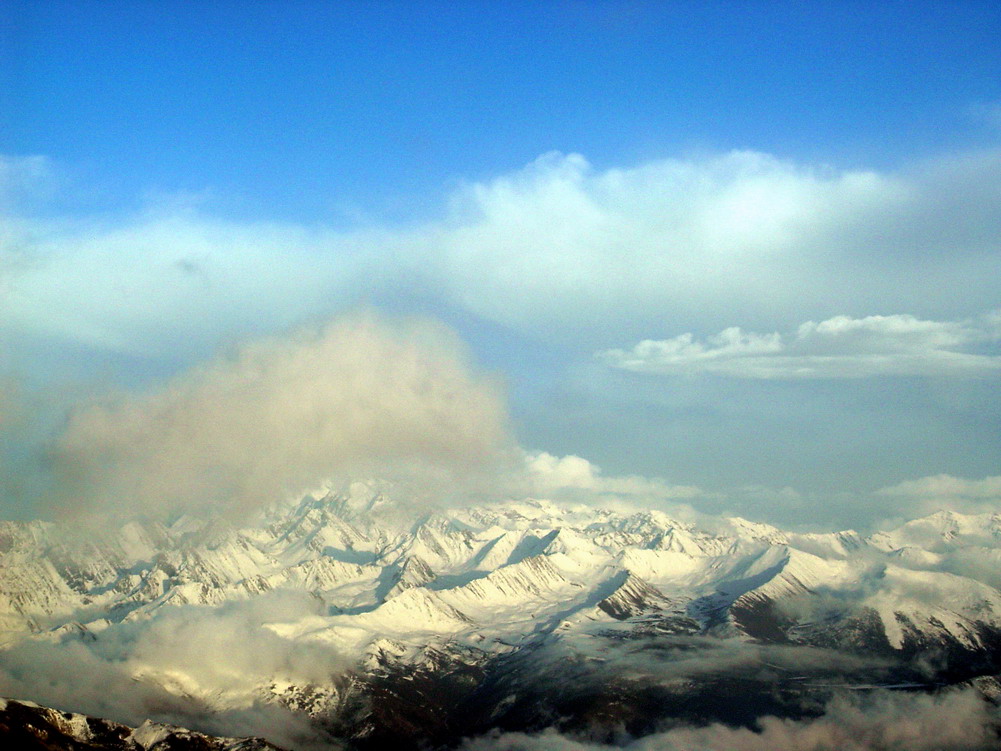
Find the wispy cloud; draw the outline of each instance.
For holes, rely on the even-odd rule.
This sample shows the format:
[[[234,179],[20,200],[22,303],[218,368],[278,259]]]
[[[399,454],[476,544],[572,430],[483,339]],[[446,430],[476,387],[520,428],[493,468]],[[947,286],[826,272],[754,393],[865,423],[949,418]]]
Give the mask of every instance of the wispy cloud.
[[[614,349],[598,352],[598,358],[611,366],[631,371],[670,375],[712,373],[740,378],[771,379],[859,378],[877,376],[982,376],[1001,373],[1001,356],[971,352],[969,348],[999,339],[997,315],[993,313],[977,321],[928,321],[909,315],[870,316],[862,318],[839,316],[816,323],[811,321],[802,324],[794,334],[785,336],[778,333],[758,334],[731,327],[701,342],[689,332],[666,340],[644,340],[629,350]]]
[[[14,156],[0,154],[0,211],[12,211],[23,208],[35,200],[47,197],[56,189],[58,178],[51,160],[44,155]]]
[[[878,490],[877,495],[897,503],[911,515],[915,513],[930,513],[940,510],[950,510],[965,513],[1001,513],[1001,476],[991,476],[980,479],[969,479],[946,474],[939,474],[901,482],[895,485]]]
[[[988,126],[994,129],[1001,130],[1001,102],[980,102],[974,104],[968,108],[968,114],[977,122]]]
[[[939,474],[918,479],[905,481],[879,491],[883,495],[930,498],[997,499],[1001,499],[1001,476],[988,477],[978,480],[973,480],[956,477],[946,474]]]

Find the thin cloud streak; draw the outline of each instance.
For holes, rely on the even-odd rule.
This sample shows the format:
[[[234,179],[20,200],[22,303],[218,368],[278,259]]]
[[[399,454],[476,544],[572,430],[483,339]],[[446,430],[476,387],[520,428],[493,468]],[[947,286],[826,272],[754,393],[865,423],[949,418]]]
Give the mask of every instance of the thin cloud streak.
[[[818,323],[811,321],[802,324],[794,335],[784,337],[778,333],[758,334],[732,326],[700,343],[689,332],[667,340],[643,340],[630,350],[613,349],[600,352],[596,356],[610,366],[630,371],[666,375],[718,374],[737,378],[778,379],[861,378],[879,376],[972,377],[993,375],[1001,371],[1001,356],[975,353],[964,349],[1001,338],[996,327],[996,312],[978,322],[921,320],[911,315],[870,316],[863,318],[839,316]]]

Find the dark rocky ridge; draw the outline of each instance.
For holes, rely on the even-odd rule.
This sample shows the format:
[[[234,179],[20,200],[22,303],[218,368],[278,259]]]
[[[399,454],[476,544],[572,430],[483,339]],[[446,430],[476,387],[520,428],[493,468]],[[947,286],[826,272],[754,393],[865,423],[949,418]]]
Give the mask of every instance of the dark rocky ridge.
[[[104,719],[69,713],[20,701],[0,699],[4,705],[0,710],[0,746],[11,751],[284,751],[279,747],[260,738],[235,739],[214,737],[174,726],[146,723],[138,729]]]

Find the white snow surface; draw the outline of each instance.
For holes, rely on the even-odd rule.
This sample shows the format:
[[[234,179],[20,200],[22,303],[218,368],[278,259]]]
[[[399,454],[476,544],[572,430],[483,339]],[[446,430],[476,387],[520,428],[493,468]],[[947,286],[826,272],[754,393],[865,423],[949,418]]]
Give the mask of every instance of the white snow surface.
[[[152,622],[182,605],[210,610],[273,592],[305,592],[316,598],[315,612],[289,619],[280,611],[261,616],[261,627],[284,641],[331,645],[345,660],[368,666],[379,655],[416,660],[432,645],[503,653],[536,638],[583,638],[595,628],[630,628],[670,616],[686,618],[698,628],[723,625],[740,631],[732,610],[756,602],[776,602],[808,625],[813,607],[832,598],[878,614],[890,646],[902,647],[908,628],[976,647],[979,623],[1001,628],[1001,594],[986,577],[949,567],[955,550],[982,550],[987,561],[1001,556],[1001,516],[939,513],[866,538],[850,530],[826,535],[798,534],[737,518],[718,520],[711,532],[646,509],[634,513],[530,499],[474,507],[418,512],[355,485],[349,493],[312,496],[271,509],[256,522],[242,528],[185,517],[169,526],[132,522],[100,539],[80,540],[51,524],[0,522],[0,647],[25,639],[97,639],[121,621]],[[198,693],[181,668],[171,679],[184,692]],[[134,731],[140,745],[157,732],[145,726]],[[241,695],[252,696],[260,687],[248,687]]]

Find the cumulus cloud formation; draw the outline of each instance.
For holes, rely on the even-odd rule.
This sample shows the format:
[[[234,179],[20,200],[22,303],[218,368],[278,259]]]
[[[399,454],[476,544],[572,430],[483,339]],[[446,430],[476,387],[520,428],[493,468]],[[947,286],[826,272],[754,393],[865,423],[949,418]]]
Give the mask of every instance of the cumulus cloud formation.
[[[800,165],[757,152],[737,151],[697,158],[660,160],[629,169],[594,170],[580,155],[548,154],[521,172],[470,186],[456,198],[456,225],[441,233],[440,245],[446,249],[443,275],[465,305],[487,317],[536,330],[570,323],[601,329],[609,319],[618,322],[661,315],[717,318],[734,309],[759,317],[816,308],[815,302],[837,298],[857,309],[895,301],[956,308],[958,288],[938,286],[969,274],[998,251],[996,197],[997,178],[973,160],[951,159],[900,175]],[[990,280],[971,280],[964,303],[997,286]],[[1001,153],[982,154],[985,163],[999,165]],[[980,295],[988,307],[996,297]]]
[[[646,325],[669,316],[723,323],[737,315],[753,323],[830,315],[831,299],[852,310],[889,305],[969,315],[968,306],[991,307],[997,301],[996,263],[1001,224],[996,198],[1001,151],[954,157],[894,174],[799,164],[755,151],[734,152],[660,160],[625,169],[596,170],[581,155],[546,154],[520,171],[460,187],[437,220],[410,227],[331,228],[214,219],[198,210],[163,207],[116,221],[37,221],[16,242],[8,237],[0,258],[18,246],[33,262],[10,279],[0,310],[4,329],[69,338],[99,347],[147,351],[225,336],[257,326],[283,326],[322,310],[329,315],[361,298],[395,295],[402,290],[538,336],[605,339],[623,326]],[[199,275],[180,273],[198,267]]]
[[[654,501],[692,499],[704,494],[699,487],[688,485],[671,485],[658,478],[648,478],[640,476],[604,476],[599,467],[586,459],[573,455],[558,457],[546,452],[539,452],[526,455],[526,467],[531,493],[560,496],[567,495],[594,500],[606,500],[611,497],[637,501]]]
[[[627,370],[668,375],[712,373],[741,378],[770,379],[853,378],[896,375],[907,376],[983,376],[1001,373],[1001,356],[964,351],[971,347],[1000,339],[995,312],[978,321],[927,321],[908,315],[870,316],[862,318],[839,316],[816,323],[811,321],[801,324],[794,335],[784,337],[778,333],[758,334],[731,327],[701,343],[689,332],[667,340],[643,340],[630,350],[612,349],[598,353],[598,358],[611,366]]]
[[[997,708],[983,701],[972,689],[935,696],[882,693],[863,697],[842,697],[831,702],[822,717],[800,721],[763,716],[755,729],[733,728],[717,724],[704,727],[680,727],[614,746],[566,737],[553,730],[536,735],[510,733],[468,740],[462,751],[613,751],[618,748],[633,751],[834,751],[938,751],[946,748],[955,751],[986,751],[997,747],[1000,717]]]
[[[52,451],[51,462],[63,510],[70,512],[96,511],[162,517],[188,512],[244,513],[331,478],[371,475],[408,484],[409,496],[418,499],[429,492],[440,498],[460,491],[480,472],[494,473],[509,449],[505,408],[498,384],[491,378],[473,373],[456,338],[441,325],[417,319],[388,322],[368,313],[344,317],[320,329],[303,330],[288,338],[259,340],[179,376],[151,393],[114,397],[76,410]]]
[[[820,176],[763,154],[736,152],[700,160],[664,160],[625,170],[595,171],[581,155],[547,154],[521,172],[469,187],[458,202],[467,220],[445,239],[449,250],[446,277],[461,283],[457,292],[466,304],[492,318],[532,326],[525,318],[535,314],[551,324],[569,316],[595,325],[603,314],[624,317],[659,302],[702,298],[707,282],[736,293],[739,284],[753,284],[776,270],[773,254],[782,252],[796,234],[796,225],[815,211],[824,192],[836,202],[864,202],[886,182],[875,175]],[[757,278],[746,273],[750,263],[760,268]],[[718,264],[725,260],[730,264],[724,273]]]

